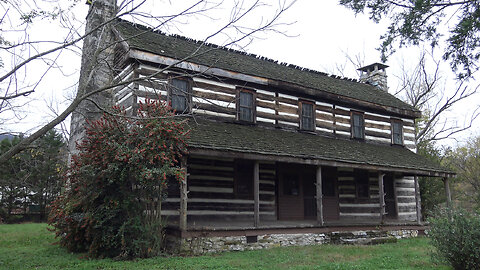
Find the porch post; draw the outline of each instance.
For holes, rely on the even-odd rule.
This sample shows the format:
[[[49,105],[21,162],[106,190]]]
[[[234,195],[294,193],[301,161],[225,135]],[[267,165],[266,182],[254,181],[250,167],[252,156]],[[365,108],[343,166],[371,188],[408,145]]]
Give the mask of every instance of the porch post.
[[[258,228],[260,220],[259,211],[260,213],[259,208],[259,163],[260,162],[256,161],[254,163],[254,226]]]
[[[383,174],[380,170],[379,172],[378,178],[379,192],[379,198],[380,210],[380,214],[381,222],[383,223],[385,215],[385,203],[384,190],[384,186],[383,182],[385,174]]]
[[[449,185],[449,182],[447,177],[444,177],[443,180],[445,188],[446,197],[446,201],[447,207],[451,207],[451,193]]]
[[[417,223],[420,224],[421,222],[421,202],[419,185],[418,178],[417,176],[414,176],[415,193],[416,205],[416,209]]]
[[[317,223],[322,226],[324,225],[323,212],[323,200],[322,181],[322,170],[321,166],[318,166],[316,172],[316,195],[317,215]]]
[[[179,225],[180,229],[182,233],[186,232],[187,230],[187,201],[188,197],[187,184],[187,177],[188,177],[186,160],[184,157],[181,162],[181,168],[184,170],[185,174],[184,180],[180,182],[180,194]]]

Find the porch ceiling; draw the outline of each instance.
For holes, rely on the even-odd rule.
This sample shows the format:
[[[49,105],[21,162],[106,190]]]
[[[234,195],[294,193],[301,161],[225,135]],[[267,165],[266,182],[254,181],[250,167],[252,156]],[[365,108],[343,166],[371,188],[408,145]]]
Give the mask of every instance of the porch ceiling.
[[[454,176],[454,172],[450,171],[431,161],[403,147],[375,144],[351,140],[332,138],[311,134],[264,128],[239,124],[218,122],[197,119],[189,122],[191,132],[188,141],[189,148],[191,153],[212,155],[219,155],[262,160],[269,160],[317,165],[322,165],[361,168],[384,171],[393,171],[413,175],[450,177]]]

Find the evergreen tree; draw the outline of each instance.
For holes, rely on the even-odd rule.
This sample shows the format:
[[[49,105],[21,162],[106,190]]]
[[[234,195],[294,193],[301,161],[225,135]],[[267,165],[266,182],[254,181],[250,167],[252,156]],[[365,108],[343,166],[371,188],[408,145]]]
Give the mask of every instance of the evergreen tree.
[[[397,1],[379,0],[340,0],[340,4],[352,9],[356,13],[368,12],[373,21],[378,22],[383,18],[389,18],[391,23],[386,33],[381,36],[382,42],[380,49],[383,61],[395,51],[394,47],[410,44],[417,45],[424,41],[429,41],[432,47],[436,47],[444,36],[448,39],[443,58],[450,61],[452,69],[457,72],[458,77],[466,77],[478,70],[478,60],[480,56],[480,2],[476,0],[458,1],[432,0],[418,0],[414,1],[408,0]],[[440,27],[444,24],[448,25],[448,31]]]

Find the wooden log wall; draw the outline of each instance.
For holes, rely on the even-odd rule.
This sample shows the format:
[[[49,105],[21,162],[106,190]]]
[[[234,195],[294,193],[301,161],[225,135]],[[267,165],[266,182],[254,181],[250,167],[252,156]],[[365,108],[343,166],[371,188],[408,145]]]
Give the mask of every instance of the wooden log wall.
[[[188,181],[188,221],[203,220],[248,220],[253,222],[254,206],[254,199],[237,199],[234,190],[234,159],[213,159],[209,157],[196,156],[188,159],[188,170],[189,174]],[[356,196],[355,170],[350,168],[338,168],[339,215],[341,219],[370,220],[377,223],[380,217],[378,175],[378,171],[369,171],[369,197],[358,200]],[[260,163],[260,220],[276,220],[275,205],[275,183],[276,175],[274,163]],[[402,221],[414,221],[416,217],[415,189],[413,177],[397,177],[394,180],[397,203],[396,207],[398,211],[397,220]],[[162,204],[162,215],[168,216],[170,221],[178,219],[179,210],[179,184],[172,180],[169,185],[168,197]]]
[[[209,157],[191,156],[187,162],[187,170],[189,174],[187,179],[188,189],[188,220],[210,220],[214,219],[219,220],[251,220],[253,223],[254,207],[254,199],[240,199],[235,195],[234,186],[234,159],[217,159]],[[260,221],[265,220],[276,220],[275,205],[275,182],[276,176],[274,163],[267,163],[261,162],[259,165],[260,180],[259,181],[260,187],[259,191],[260,201]],[[162,204],[162,215],[171,216],[178,216],[179,202],[178,186],[174,183],[170,185],[168,197]],[[252,173],[252,184],[253,182],[253,171]]]
[[[236,100],[237,86],[210,79],[196,77],[192,78],[192,113],[235,119],[236,115]],[[142,64],[135,68],[128,66],[120,75],[125,79],[146,77],[144,81],[116,89],[116,102],[134,113],[137,107],[137,103],[143,101],[147,98],[156,98],[167,101],[167,92],[168,74],[152,67]],[[261,124],[275,125],[283,128],[295,130],[299,128],[299,97],[277,92],[275,90],[269,91],[262,89],[256,89],[256,123]],[[351,130],[350,116],[352,108],[331,104],[316,100],[315,104],[316,120],[316,132],[321,132],[349,138]],[[365,121],[365,140],[387,144],[391,144],[391,123],[392,119],[388,116],[365,111],[364,117]],[[409,149],[415,152],[414,135],[414,120],[403,118],[404,144]]]
[[[398,220],[412,221],[416,220],[417,216],[416,209],[415,186],[414,176],[408,176],[410,177],[395,178],[395,188],[397,197],[398,213]]]
[[[356,197],[356,188],[354,174],[354,169],[348,168],[338,168],[338,181],[339,201],[340,217],[346,219],[379,220],[380,216],[379,196],[378,173],[377,171],[369,171],[369,198],[358,200]],[[412,221],[416,220],[416,213],[415,190],[413,177],[397,177],[394,180],[394,189],[396,194],[398,214],[397,219],[404,221]]]
[[[134,95],[136,84],[134,83],[130,83],[123,85],[119,86],[114,89],[114,100],[115,104],[125,108],[130,115],[133,110],[134,106],[133,106],[136,101]],[[134,65],[127,65],[114,79],[115,82],[122,82],[132,80],[136,76],[135,69]]]
[[[378,172],[374,171],[369,171],[369,197],[361,200],[357,200],[356,195],[356,187],[354,175],[355,173],[354,169],[350,168],[338,168],[338,182],[339,200],[340,218],[369,220],[367,219],[377,220],[380,218],[378,177]]]

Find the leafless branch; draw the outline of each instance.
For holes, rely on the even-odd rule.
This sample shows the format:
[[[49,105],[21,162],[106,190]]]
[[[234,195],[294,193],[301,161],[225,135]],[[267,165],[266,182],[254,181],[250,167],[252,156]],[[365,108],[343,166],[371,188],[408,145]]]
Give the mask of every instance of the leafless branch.
[[[445,89],[443,79],[440,74],[440,61],[436,60],[431,54],[424,52],[420,55],[418,63],[413,70],[409,70],[404,66],[402,66],[402,72],[398,77],[401,82],[400,87],[396,94],[402,97],[410,104],[424,113],[424,118],[417,121],[417,125],[415,139],[417,144],[421,142],[436,141],[445,139],[469,129],[478,116],[478,106],[468,117],[468,121],[465,121],[462,125],[458,125],[447,118],[446,113],[458,104],[467,99],[470,99],[478,93],[479,86],[473,88],[468,85],[466,81],[460,81],[454,90]],[[433,64],[433,69],[429,63]]]
[[[257,28],[243,28],[237,25],[247,14],[256,8],[256,5],[260,5],[261,1],[255,1],[254,4],[250,5],[245,9],[241,8],[235,11],[230,21],[225,24],[209,35],[199,45],[196,50],[191,53],[187,56],[166,67],[160,69],[156,72],[148,76],[139,78],[133,78],[119,82],[115,81],[88,91],[79,87],[77,96],[71,102],[61,113],[56,114],[53,119],[29,136],[25,138],[7,152],[0,156],[0,163],[4,162],[27,147],[33,142],[48,131],[64,121],[82,102],[86,101],[97,94],[120,86],[125,86],[129,84],[151,79],[155,76],[192,58],[208,53],[219,48],[209,47],[205,49],[205,44],[213,37],[220,34],[228,28],[236,29],[239,34],[237,38],[232,38],[223,46],[230,46],[242,41],[261,31],[268,31],[277,25],[276,22],[279,18],[294,2],[281,1],[280,7],[270,19],[262,22]],[[72,40],[54,48],[29,57],[23,60],[0,78],[0,82],[15,75],[18,70],[27,65],[32,61],[43,57],[54,52],[62,50],[70,46],[73,46],[96,31],[106,31],[105,26],[111,25],[118,17],[135,14],[136,10],[144,1],[141,1],[140,4],[129,9],[125,10],[126,5],[133,4],[133,1],[123,1],[122,6],[123,11],[114,18],[108,20],[92,30]],[[93,61],[90,63],[103,63],[107,60],[99,57],[108,49],[122,41],[122,40],[107,44],[103,41],[104,35],[99,35],[100,41],[97,45],[95,52],[92,56]],[[159,19],[159,23],[155,29],[157,29],[173,19],[175,15]],[[92,80],[94,72],[95,66],[91,66],[89,70],[93,70],[87,76],[87,82]],[[189,8],[178,14],[190,14]],[[114,68],[110,64],[109,68]],[[197,1],[200,3],[205,1]],[[128,39],[132,37],[124,37]],[[237,30],[242,29],[242,32]],[[249,31],[243,31],[245,29]]]
[[[28,91],[22,92],[9,95],[8,95],[1,97],[0,96],[0,100],[7,100],[14,99],[21,96],[27,96],[32,93],[34,92],[34,90],[30,90]]]

